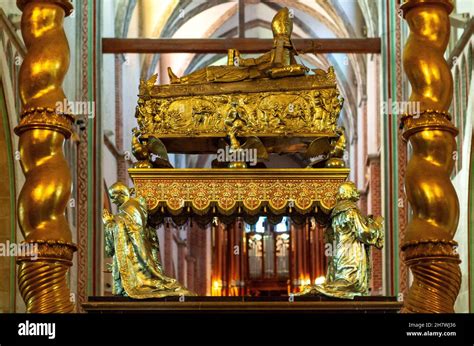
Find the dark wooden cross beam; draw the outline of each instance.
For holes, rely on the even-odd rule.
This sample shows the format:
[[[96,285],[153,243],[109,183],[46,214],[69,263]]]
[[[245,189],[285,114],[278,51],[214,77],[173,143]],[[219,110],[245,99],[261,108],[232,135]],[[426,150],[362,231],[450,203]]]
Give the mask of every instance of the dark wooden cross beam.
[[[240,38],[244,38],[245,36],[245,5],[244,0],[238,0],[238,37]]]
[[[102,38],[102,52],[115,54],[122,53],[220,53],[227,54],[227,49],[234,48],[245,53],[262,53],[268,51],[272,48],[273,39],[245,38],[207,39],[165,39],[121,38]],[[381,51],[381,38],[358,38],[356,39],[294,39],[292,40],[297,50],[302,53],[345,53],[368,54],[379,54]]]

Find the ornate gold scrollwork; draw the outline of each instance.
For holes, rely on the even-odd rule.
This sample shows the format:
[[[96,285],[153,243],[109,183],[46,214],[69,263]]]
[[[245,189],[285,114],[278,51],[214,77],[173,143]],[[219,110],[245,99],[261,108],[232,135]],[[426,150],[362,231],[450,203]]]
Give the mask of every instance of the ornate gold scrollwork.
[[[278,215],[291,211],[304,215],[318,209],[328,212],[333,208],[336,202],[335,196],[340,184],[347,178],[349,169],[330,169],[310,170],[304,169],[256,169],[240,171],[224,169],[162,169],[158,170],[148,169],[130,169],[129,173],[134,182],[137,195],[146,199],[151,214],[175,215],[188,214],[188,209],[198,215],[234,215],[238,213],[239,207],[246,215],[255,215],[266,212]]]

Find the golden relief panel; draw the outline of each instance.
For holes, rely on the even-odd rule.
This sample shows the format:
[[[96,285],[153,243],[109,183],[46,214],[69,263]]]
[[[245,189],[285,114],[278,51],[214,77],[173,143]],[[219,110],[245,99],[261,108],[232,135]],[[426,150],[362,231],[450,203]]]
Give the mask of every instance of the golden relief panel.
[[[141,82],[136,116],[142,136],[155,136],[160,138],[189,136],[196,137],[225,137],[228,133],[228,128],[225,123],[228,114],[236,108],[244,124],[243,128],[239,131],[239,136],[257,136],[270,137],[283,136],[316,137],[322,136],[335,137],[336,124],[343,101],[337,89],[334,71],[332,67],[327,71],[317,70],[315,75],[281,78],[276,84],[274,80],[257,80],[232,83],[215,83],[191,85],[155,85],[156,75],[146,82]]]

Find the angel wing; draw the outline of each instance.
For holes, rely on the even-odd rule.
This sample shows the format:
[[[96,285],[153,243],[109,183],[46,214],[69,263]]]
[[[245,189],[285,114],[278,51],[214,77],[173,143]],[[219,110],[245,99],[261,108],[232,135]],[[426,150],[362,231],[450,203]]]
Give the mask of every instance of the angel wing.
[[[151,155],[150,159],[154,167],[159,168],[174,168],[169,161],[169,157],[168,156],[166,147],[160,139],[154,137],[150,137],[147,144],[147,148]]]
[[[256,149],[257,151],[257,159],[260,161],[268,161],[269,159],[269,154],[261,140],[258,137],[254,136],[250,136],[252,137],[247,137],[247,140],[239,147],[242,149]]]
[[[322,155],[326,155],[330,152],[331,148],[331,146],[330,139],[326,137],[321,137],[323,138],[318,138],[312,141],[309,145],[305,153],[304,152],[304,157],[308,159],[316,157]]]
[[[161,140],[155,137],[150,137],[148,141],[148,149],[150,153],[152,153],[160,158],[168,161],[169,159],[167,152],[167,150],[165,146]]]

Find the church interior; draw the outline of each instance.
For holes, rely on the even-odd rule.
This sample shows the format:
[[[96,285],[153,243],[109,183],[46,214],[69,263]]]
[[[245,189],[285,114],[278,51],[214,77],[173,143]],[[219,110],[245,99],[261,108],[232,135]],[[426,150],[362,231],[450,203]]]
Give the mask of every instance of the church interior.
[[[474,0],[102,0],[0,0],[0,244],[0,313],[104,312],[125,309],[173,309],[178,301],[200,302],[200,307],[239,309],[238,300],[257,309],[283,309],[281,302],[293,299],[309,310],[356,309],[405,313],[474,312],[474,95],[473,66]],[[33,248],[36,259],[20,251]]]

